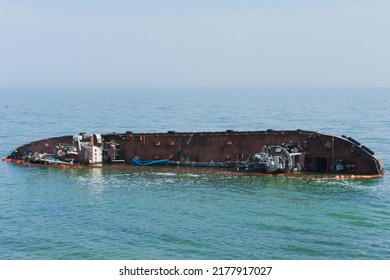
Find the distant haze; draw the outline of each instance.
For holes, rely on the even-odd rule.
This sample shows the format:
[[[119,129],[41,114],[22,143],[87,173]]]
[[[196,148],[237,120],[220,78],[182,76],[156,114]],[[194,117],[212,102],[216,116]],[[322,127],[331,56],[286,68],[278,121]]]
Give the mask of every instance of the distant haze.
[[[315,86],[390,86],[390,1],[386,0],[330,0],[318,1],[244,0],[240,1],[226,0],[168,0],[164,1],[138,0],[92,1],[0,0],[0,87],[171,87],[200,87]]]

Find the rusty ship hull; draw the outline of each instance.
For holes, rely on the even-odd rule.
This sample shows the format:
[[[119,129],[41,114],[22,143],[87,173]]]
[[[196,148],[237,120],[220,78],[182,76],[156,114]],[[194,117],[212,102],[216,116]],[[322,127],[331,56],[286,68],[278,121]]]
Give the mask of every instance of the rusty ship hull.
[[[329,135],[313,131],[300,130],[282,131],[267,130],[263,131],[238,131],[228,130],[221,132],[181,132],[169,131],[165,133],[134,133],[130,131],[123,133],[95,134],[80,133],[76,135],[64,136],[38,140],[19,147],[13,151],[3,160],[31,166],[54,166],[76,168],[90,167],[99,168],[132,168],[136,167],[151,168],[161,170],[170,170],[173,166],[185,172],[189,168],[199,168],[203,170],[219,170],[236,174],[246,174],[264,176],[302,176],[343,177],[356,177],[367,178],[384,176],[384,165],[372,150],[350,137]]]

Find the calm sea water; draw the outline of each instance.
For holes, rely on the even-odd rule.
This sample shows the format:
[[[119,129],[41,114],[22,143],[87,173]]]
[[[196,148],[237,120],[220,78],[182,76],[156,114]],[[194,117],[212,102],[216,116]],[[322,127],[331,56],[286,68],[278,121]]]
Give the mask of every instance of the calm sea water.
[[[0,162],[0,259],[390,259],[390,181],[388,177],[366,180],[305,179],[301,178],[264,178],[194,173],[169,173],[141,171],[89,169],[83,170],[65,170],[52,168],[22,167]],[[339,135],[345,134],[358,140],[376,152],[384,162],[386,167],[390,166],[390,88],[265,89],[194,89],[171,89],[0,89],[0,156],[4,157],[12,150],[22,144],[47,137],[76,134],[82,131],[96,133],[132,131],[136,132],[179,131],[203,131],[285,129],[307,129]]]

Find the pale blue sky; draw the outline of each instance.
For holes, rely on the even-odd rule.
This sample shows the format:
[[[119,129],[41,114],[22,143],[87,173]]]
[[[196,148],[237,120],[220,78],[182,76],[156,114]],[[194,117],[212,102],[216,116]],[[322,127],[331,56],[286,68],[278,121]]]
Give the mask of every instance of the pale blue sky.
[[[390,0],[323,0],[319,1],[299,0],[292,1],[270,0],[243,0],[239,1],[227,0],[154,0],[133,1],[117,0],[88,0],[44,1],[0,0],[0,87],[25,86],[105,87],[218,86],[227,87],[282,86],[390,86]]]

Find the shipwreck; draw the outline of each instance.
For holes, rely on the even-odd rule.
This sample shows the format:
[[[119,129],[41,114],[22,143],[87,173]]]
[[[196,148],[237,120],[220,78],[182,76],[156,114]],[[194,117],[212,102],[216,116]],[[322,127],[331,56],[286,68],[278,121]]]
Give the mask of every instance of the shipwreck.
[[[383,176],[385,172],[383,163],[372,150],[351,137],[329,135],[313,131],[298,130],[284,131],[269,130],[262,131],[240,131],[228,130],[220,132],[182,132],[170,131],[163,133],[134,133],[130,131],[123,133],[95,134],[81,133],[74,135],[55,137],[31,142],[15,149],[3,160],[29,166],[50,166],[74,168],[152,168],[162,170],[179,170],[183,171],[196,168],[213,172],[228,172],[236,174],[243,174],[263,176],[302,176],[352,178],[370,178]]]

